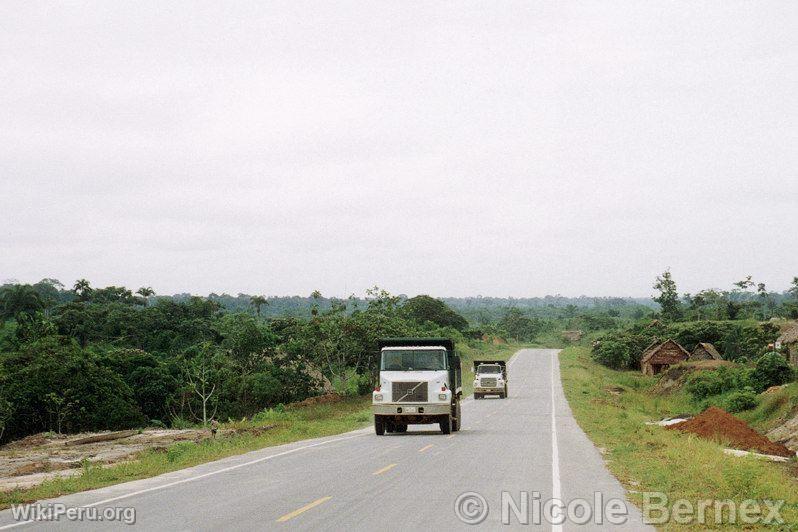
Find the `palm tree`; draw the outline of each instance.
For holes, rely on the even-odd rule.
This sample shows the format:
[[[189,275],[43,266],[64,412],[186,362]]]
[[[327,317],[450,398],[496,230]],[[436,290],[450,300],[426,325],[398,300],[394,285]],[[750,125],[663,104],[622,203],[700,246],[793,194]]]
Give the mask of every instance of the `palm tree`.
[[[263,296],[257,295],[259,296],[250,296],[250,304],[255,308],[257,316],[260,317],[261,315],[261,306],[269,304],[267,299]]]
[[[155,294],[155,291],[150,287],[142,287],[138,289],[136,293],[142,296],[144,300],[144,306],[147,306],[149,297]]]
[[[89,282],[85,279],[78,279],[74,285],[73,289],[78,295],[80,300],[85,300],[92,290]]]

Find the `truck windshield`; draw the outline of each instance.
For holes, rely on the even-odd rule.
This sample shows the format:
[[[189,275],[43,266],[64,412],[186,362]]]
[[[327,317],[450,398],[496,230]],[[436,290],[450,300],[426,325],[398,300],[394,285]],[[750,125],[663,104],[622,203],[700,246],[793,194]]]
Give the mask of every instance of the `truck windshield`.
[[[381,370],[386,371],[437,371],[446,369],[446,351],[439,349],[408,349],[406,350],[383,350],[381,356]]]
[[[478,374],[486,374],[501,373],[501,368],[497,365],[482,365],[478,367]]]

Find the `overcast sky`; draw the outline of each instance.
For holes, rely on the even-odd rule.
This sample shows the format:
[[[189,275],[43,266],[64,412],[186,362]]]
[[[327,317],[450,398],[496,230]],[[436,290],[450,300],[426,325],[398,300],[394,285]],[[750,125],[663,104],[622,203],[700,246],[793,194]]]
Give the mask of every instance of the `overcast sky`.
[[[798,2],[640,2],[441,2],[296,2],[4,2],[0,8],[0,276],[30,282],[53,276],[68,284],[83,276],[96,285],[152,286],[159,293],[236,293],[349,295],[376,284],[394,293],[446,295],[650,295],[654,276],[670,266],[681,291],[726,287],[748,274],[780,291],[798,274]]]

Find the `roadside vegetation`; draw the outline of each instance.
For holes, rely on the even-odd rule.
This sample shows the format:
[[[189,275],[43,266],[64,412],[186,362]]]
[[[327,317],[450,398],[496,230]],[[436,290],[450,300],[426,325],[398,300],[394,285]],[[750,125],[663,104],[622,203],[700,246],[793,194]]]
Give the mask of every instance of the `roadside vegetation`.
[[[609,468],[630,492],[631,499],[638,505],[642,504],[642,492],[661,492],[667,494],[670,500],[687,499],[694,503],[706,499],[741,501],[750,498],[788,501],[781,512],[789,529],[798,523],[798,480],[795,473],[795,459],[785,464],[726,455],[721,444],[645,423],[677,416],[696,414],[703,408],[685,389],[664,395],[653,392],[658,379],[630,370],[620,371],[607,368],[593,360],[588,347],[569,347],[562,352],[560,357],[563,386],[570,406],[580,426],[603,452]],[[779,414],[779,408],[788,408],[780,401],[781,407],[756,411],[760,427],[774,422]],[[669,523],[667,529],[680,528]]]
[[[624,328],[607,331],[595,336],[591,353],[594,361],[614,370],[641,370],[641,357],[650,346],[668,339],[674,340],[689,353],[701,343],[711,343],[727,364],[676,366],[665,374],[684,373],[683,385],[695,404],[702,407],[717,406],[738,414],[756,408],[760,402],[760,394],[771,387],[790,383],[798,377],[798,372],[789,364],[789,345],[777,349],[776,342],[784,327],[790,327],[790,319],[798,317],[798,278],[794,279],[791,288],[783,294],[772,294],[766,290],[764,283],[755,284],[749,276],[737,283],[732,291],[704,290],[695,295],[686,294],[679,296],[676,283],[668,270],[656,279],[654,287],[659,293],[654,299],[661,307],[660,312]]]
[[[764,283],[755,283],[750,276],[734,284],[731,290],[706,289],[697,293],[680,295],[671,273],[667,270],[655,280],[657,311],[626,325],[588,335],[581,346],[572,346],[561,353],[562,380],[569,403],[580,426],[603,451],[611,470],[629,490],[634,501],[640,504],[642,492],[665,492],[671,501],[686,499],[694,503],[706,499],[722,500],[767,499],[788,501],[782,512],[787,524],[781,529],[793,529],[798,521],[798,464],[794,457],[785,463],[725,455],[722,448],[729,446],[720,429],[707,429],[706,439],[649,423],[673,417],[695,416],[714,406],[732,413],[762,434],[775,434],[795,452],[798,435],[798,372],[789,364],[790,346],[779,346],[775,340],[794,325],[798,314],[798,278],[794,279],[790,289],[781,294],[768,291]],[[655,354],[659,345],[670,346],[656,370],[643,356]],[[667,340],[674,340],[683,350],[673,349],[673,344],[662,344]],[[671,522],[666,528],[679,528]],[[697,347],[699,356],[691,358]],[[643,369],[656,375],[644,375]]]

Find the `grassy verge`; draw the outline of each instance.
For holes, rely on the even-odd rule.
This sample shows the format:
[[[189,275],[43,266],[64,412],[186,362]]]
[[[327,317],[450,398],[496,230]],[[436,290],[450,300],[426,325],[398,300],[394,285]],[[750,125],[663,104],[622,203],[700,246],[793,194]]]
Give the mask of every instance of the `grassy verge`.
[[[138,456],[136,460],[111,467],[86,466],[80,476],[53,479],[33,488],[16,490],[0,494],[0,508],[5,508],[13,504],[35,501],[139,479],[146,478],[266,447],[307,439],[334,435],[346,432],[369,425],[372,421],[370,396],[346,399],[339,402],[279,410],[268,410],[258,414],[252,420],[222,424],[221,429],[239,429],[243,434],[199,442],[183,442],[173,445],[165,452],[147,451]],[[471,365],[474,359],[488,359],[507,360],[519,349],[523,347],[516,344],[505,344],[495,345],[479,342],[474,345],[458,346],[462,357],[464,393],[469,394],[473,391],[473,373]],[[260,434],[247,434],[246,431],[270,425],[274,426]]]
[[[566,396],[578,423],[598,447],[602,448],[610,470],[628,489],[633,502],[642,505],[642,492],[664,492],[671,502],[685,498],[694,505],[704,499],[742,501],[746,499],[786,500],[781,512],[785,522],[781,530],[798,530],[798,482],[791,472],[795,467],[795,460],[788,464],[779,464],[748,458],[733,457],[723,454],[721,445],[656,426],[647,426],[645,422],[695,411],[695,407],[684,394],[657,396],[648,393],[656,380],[634,372],[621,372],[610,370],[593,362],[586,347],[571,347],[561,353],[561,373]],[[690,527],[673,523],[663,526],[669,530]],[[714,514],[711,507],[707,512],[708,523],[714,523]],[[695,529],[706,529],[708,525],[694,525]],[[733,528],[725,519],[726,526]]]

